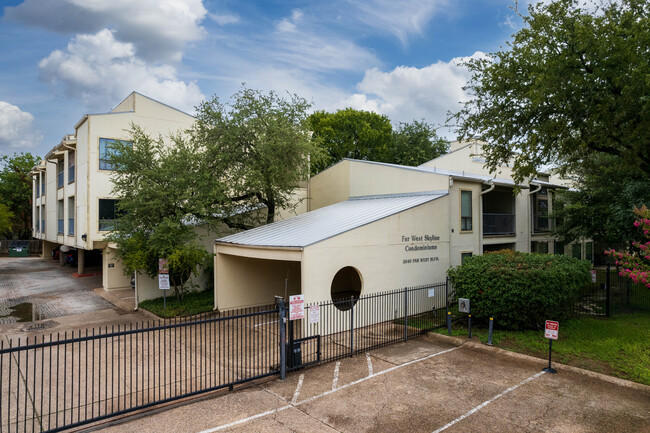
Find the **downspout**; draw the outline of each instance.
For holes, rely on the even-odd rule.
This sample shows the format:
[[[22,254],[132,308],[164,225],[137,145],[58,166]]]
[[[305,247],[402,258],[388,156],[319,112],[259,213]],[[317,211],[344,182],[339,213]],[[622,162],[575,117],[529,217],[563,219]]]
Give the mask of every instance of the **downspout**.
[[[531,243],[532,239],[532,235],[534,224],[534,218],[532,212],[530,212],[531,208],[530,209],[531,204],[530,200],[527,201],[529,220],[529,228],[527,238],[527,243],[529,250]],[[542,184],[538,185],[536,189],[534,190],[529,191],[529,197],[531,197],[542,189]]]

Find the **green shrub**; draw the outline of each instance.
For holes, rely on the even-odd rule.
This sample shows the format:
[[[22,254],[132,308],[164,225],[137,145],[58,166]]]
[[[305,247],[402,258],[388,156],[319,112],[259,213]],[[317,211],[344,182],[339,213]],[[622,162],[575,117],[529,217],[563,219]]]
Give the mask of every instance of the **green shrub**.
[[[487,254],[467,258],[462,265],[447,271],[458,298],[470,298],[472,318],[482,321],[493,317],[498,326],[507,329],[530,329],[543,326],[544,320],[562,320],[569,316],[580,290],[590,282],[590,263],[563,255],[533,254],[508,252]]]

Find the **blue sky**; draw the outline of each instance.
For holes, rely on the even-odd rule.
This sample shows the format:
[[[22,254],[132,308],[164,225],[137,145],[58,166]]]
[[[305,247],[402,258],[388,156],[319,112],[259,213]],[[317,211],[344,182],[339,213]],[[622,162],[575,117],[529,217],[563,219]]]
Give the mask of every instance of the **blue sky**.
[[[107,112],[134,90],[191,113],[200,100],[215,94],[225,102],[244,82],[251,88],[296,93],[312,102],[314,109],[334,110],[347,107],[376,111],[387,115],[393,123],[423,119],[437,126],[444,124],[448,110],[456,111],[466,96],[461,89],[469,74],[457,63],[460,59],[495,51],[504,45],[521,21],[511,9],[514,0],[445,0],[411,1],[380,0],[278,1],[176,0],[3,0],[0,11],[0,154],[28,151],[42,156],[67,133],[74,133],[74,124],[86,113]],[[440,134],[452,139],[452,131],[442,127]]]

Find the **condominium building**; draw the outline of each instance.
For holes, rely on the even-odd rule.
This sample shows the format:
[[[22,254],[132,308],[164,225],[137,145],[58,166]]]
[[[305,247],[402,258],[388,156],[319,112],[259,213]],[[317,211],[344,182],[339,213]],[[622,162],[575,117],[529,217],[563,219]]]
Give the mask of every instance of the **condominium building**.
[[[190,128],[194,121],[192,116],[134,91],[108,113],[86,114],[74,126],[74,133],[65,135],[60,142],[50,150],[42,161],[32,170],[33,182],[33,237],[43,241],[43,257],[51,257],[54,250],[77,250],[78,275],[85,274],[85,264],[91,261],[101,261],[104,289],[130,288],[130,277],[124,275],[121,264],[115,259],[114,251],[103,237],[113,226],[113,221],[116,217],[116,198],[112,193],[111,174],[114,168],[108,157],[109,144],[117,140],[128,141],[131,125],[138,125],[148,134],[155,137],[160,136],[168,143],[170,134]]]

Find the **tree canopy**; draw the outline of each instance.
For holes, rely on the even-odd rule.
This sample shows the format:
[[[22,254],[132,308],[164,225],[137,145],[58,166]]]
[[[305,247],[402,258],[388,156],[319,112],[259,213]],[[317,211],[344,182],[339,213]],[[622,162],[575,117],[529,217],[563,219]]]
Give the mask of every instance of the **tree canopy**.
[[[520,182],[535,174],[540,166],[553,163],[569,173],[581,164],[586,156],[597,153],[615,156],[630,168],[650,174],[650,87],[647,82],[650,75],[650,3],[644,0],[622,0],[618,2],[604,2],[594,11],[579,0],[558,0],[548,3],[541,2],[528,6],[528,15],[521,15],[524,25],[504,48],[483,58],[470,60],[466,65],[471,73],[471,79],[466,87],[471,99],[452,118],[457,122],[460,138],[476,137],[490,144],[484,147],[488,167],[495,169],[501,163],[514,161],[515,181]]]
[[[158,258],[169,259],[170,279],[180,299],[183,295],[184,285],[190,275],[205,265],[211,255],[200,242],[197,226],[205,227],[212,238],[227,226],[232,230],[248,229],[273,220],[280,209],[293,209],[298,203],[294,195],[297,187],[308,178],[310,157],[318,161],[321,150],[311,141],[305,125],[306,111],[309,107],[305,100],[294,95],[286,99],[272,92],[267,94],[244,88],[232,96],[228,104],[223,104],[215,97],[199,106],[195,126],[189,130],[169,137],[167,144],[162,137],[152,138],[136,125],[132,125],[130,141],[116,141],[109,147],[111,162],[115,168],[112,178],[114,195],[120,199],[118,207],[121,214],[107,239],[118,244],[117,253],[123,262],[126,273],[139,272],[154,277],[157,272]]]
[[[0,231],[0,235],[4,235],[11,238],[23,239],[27,239],[31,238],[32,207],[32,177],[28,174],[32,169],[41,159],[29,153],[15,153],[11,156],[5,155],[0,157],[0,203],[4,204],[11,213],[11,223],[9,229]]]
[[[414,121],[410,123],[400,123],[395,131],[386,116],[371,112],[348,108],[332,113],[318,111],[309,116],[308,120],[314,139],[323,147],[326,157],[320,163],[312,164],[312,173],[316,173],[346,158],[416,166],[446,153],[448,149],[448,142],[437,136],[435,129],[424,121]]]

